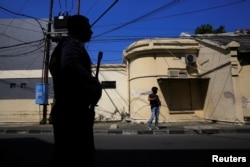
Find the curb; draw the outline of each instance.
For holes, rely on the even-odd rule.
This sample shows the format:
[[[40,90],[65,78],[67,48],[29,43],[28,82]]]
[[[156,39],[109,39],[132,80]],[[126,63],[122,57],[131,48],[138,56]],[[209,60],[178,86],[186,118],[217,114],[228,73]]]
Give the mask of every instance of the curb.
[[[250,129],[211,129],[193,130],[178,129],[174,130],[160,130],[156,131],[144,130],[94,130],[94,134],[99,135],[107,135],[105,134],[112,135],[157,135],[176,134],[209,134],[228,133],[250,133]],[[53,130],[4,130],[0,129],[0,135],[3,134],[36,134],[53,133]]]
[[[36,134],[49,133],[53,133],[53,130],[43,130],[37,129],[27,130],[23,130],[7,129],[0,129],[0,134]]]
[[[103,134],[118,135],[159,135],[178,134],[211,134],[228,133],[250,133],[250,129],[244,128],[243,130],[242,128],[238,129],[217,129],[184,129],[186,128],[181,129],[181,128],[176,129],[172,128],[174,129],[156,130],[134,130],[94,130],[94,134],[99,134],[99,135]]]
[[[175,127],[165,127],[158,130],[152,130],[144,129],[141,127],[134,128],[134,130],[132,126],[131,129],[119,129],[118,127],[114,128],[113,125],[111,129],[111,127],[103,128],[94,128],[94,134],[99,135],[129,135],[158,135],[179,134],[208,134],[229,133],[250,133],[250,127],[218,127],[209,127],[211,126],[205,127],[194,126],[190,127],[179,127],[181,126]],[[47,128],[35,127],[0,127],[0,135],[3,134],[36,134],[53,133],[53,129],[48,127]]]

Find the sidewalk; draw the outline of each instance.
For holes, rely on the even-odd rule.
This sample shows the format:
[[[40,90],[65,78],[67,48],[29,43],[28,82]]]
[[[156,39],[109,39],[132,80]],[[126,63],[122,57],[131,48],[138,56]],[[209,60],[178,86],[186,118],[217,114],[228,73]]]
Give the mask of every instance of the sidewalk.
[[[143,123],[138,123],[122,121],[117,122],[96,122],[94,125],[94,132],[96,135],[101,134],[108,134],[113,135],[117,134],[124,135],[134,135],[151,134],[156,135],[179,134],[204,134],[227,133],[250,133],[250,124],[243,124],[222,123],[200,122],[182,122],[160,123],[159,126],[159,130],[154,129],[150,131],[147,128],[147,124]],[[35,133],[52,133],[53,131],[52,125],[48,124],[43,125],[38,123],[0,123],[0,134],[13,134],[20,133],[18,134]]]

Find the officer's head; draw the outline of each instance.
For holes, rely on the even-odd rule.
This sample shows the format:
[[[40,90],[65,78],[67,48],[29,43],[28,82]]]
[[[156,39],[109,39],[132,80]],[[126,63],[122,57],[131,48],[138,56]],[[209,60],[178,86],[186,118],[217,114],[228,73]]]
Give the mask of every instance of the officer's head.
[[[91,31],[91,27],[89,23],[89,19],[87,17],[80,15],[74,15],[69,17],[67,24],[68,33],[75,38],[81,41],[82,42],[86,42],[90,41],[91,37],[93,32]]]
[[[152,87],[151,89],[153,93],[157,93],[158,89],[157,87]]]

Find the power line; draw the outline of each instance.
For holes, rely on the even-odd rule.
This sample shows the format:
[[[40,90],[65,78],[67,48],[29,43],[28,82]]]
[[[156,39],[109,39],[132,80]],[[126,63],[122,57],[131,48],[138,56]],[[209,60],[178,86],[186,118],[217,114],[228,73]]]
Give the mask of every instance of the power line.
[[[21,16],[27,17],[33,19],[37,22],[41,29],[44,35],[45,35],[45,30],[42,26],[40,22],[39,23],[38,19],[32,16],[27,15],[25,14],[21,14],[10,10],[0,6],[0,10],[1,9],[10,13]]]
[[[164,19],[172,17],[180,16],[190,14],[201,12],[203,12],[209,10],[213,10],[219,8],[221,8],[238,4],[243,2],[247,0],[240,0],[238,1],[232,2],[220,5],[207,8],[195,10],[187,12],[179,13],[167,16],[160,17],[148,19],[143,19],[150,15],[154,14],[154,10],[148,13],[144,14],[144,15],[130,21],[122,24],[121,25],[114,28],[103,33],[97,35],[92,38],[95,38],[104,35],[111,32],[115,31],[133,23],[137,22],[148,21],[163,19]],[[111,24],[113,25],[105,25],[107,26],[111,26],[116,24]],[[166,6],[165,5],[161,7],[163,8]],[[159,8],[155,10],[157,11]],[[167,5],[169,4],[167,4],[166,7],[168,7]],[[170,7],[171,5],[171,4],[169,5]],[[174,3],[173,1],[172,3]]]
[[[6,27],[10,28],[9,27],[14,29],[15,28],[19,30],[30,31],[31,32],[40,33],[42,32],[35,29],[31,29],[20,27],[15,26],[11,25],[1,24],[0,22],[0,26]],[[5,33],[0,33],[0,35],[3,34]]]
[[[95,1],[91,6],[86,13],[87,16],[89,12],[93,9],[97,2],[97,0],[95,0]]]
[[[117,0],[115,0],[105,11],[101,14],[102,15],[98,17],[91,25],[92,26],[96,24],[109,10],[119,1]]]
[[[164,5],[145,14],[134,19],[119,26],[105,32],[93,37],[94,38],[98,37],[111,32],[115,31],[124,27],[128,25],[132,24],[141,20],[149,16],[161,11],[162,10],[168,8],[173,5],[180,1],[181,0],[175,0],[171,1],[171,2]]]
[[[185,15],[190,14],[201,12],[208,11],[208,10],[212,10],[225,7],[235,5],[242,2],[247,1],[245,0],[241,0],[239,1],[233,2],[217,6],[210,7],[208,8],[200,9],[192,11],[181,13],[174,14],[172,15],[166,16],[155,18],[144,20],[145,21],[153,20],[162,19],[173,17]]]
[[[0,55],[0,57],[18,57],[27,55],[41,49],[42,48],[44,47],[42,46],[39,47],[30,51],[25,52],[20,54],[21,53],[14,55],[9,55],[11,54],[7,55]]]
[[[34,43],[40,42],[40,43],[44,41],[44,38],[42,39],[29,42],[25,42],[20,44],[12,45],[8,46],[0,47],[0,49],[3,49],[15,47],[19,46],[26,45]]]

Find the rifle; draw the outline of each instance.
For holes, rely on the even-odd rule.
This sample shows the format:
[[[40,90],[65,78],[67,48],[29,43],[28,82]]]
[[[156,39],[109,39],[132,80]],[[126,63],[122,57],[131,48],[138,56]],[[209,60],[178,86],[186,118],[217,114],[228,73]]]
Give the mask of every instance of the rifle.
[[[103,52],[99,51],[98,56],[97,64],[96,68],[96,72],[95,76],[98,81],[99,79],[98,78],[100,65],[102,57],[103,57]],[[94,111],[94,108],[99,105],[95,104],[95,105],[91,105],[90,109],[93,111]]]
[[[95,77],[98,79],[99,72],[100,64],[101,60],[103,56],[103,52],[99,51],[98,55],[98,59],[97,64]]]

